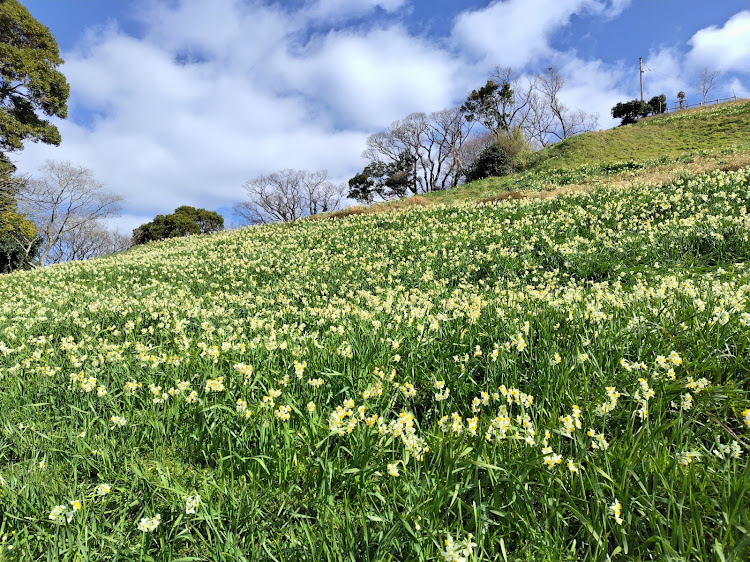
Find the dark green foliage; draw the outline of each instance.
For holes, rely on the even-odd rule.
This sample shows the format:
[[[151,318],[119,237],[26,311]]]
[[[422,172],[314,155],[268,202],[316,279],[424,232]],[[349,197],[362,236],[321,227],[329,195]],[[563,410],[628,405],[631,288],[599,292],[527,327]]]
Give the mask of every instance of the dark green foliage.
[[[471,92],[460,109],[465,115],[467,122],[478,121],[496,135],[502,131],[509,132],[511,115],[507,109],[512,105],[514,93],[509,83],[505,80],[502,85],[490,80],[484,86]]]
[[[0,273],[9,273],[16,270],[30,268],[32,259],[37,253],[42,242],[33,223],[17,212],[17,205],[16,196],[23,180],[13,175],[16,167],[0,152]]]
[[[677,100],[679,104],[679,108],[682,109],[686,103],[686,95],[684,91],[681,91],[677,93]]]
[[[493,144],[482,151],[477,159],[472,166],[467,172],[467,181],[473,181],[492,176],[502,176],[507,175],[513,172],[512,159],[510,155],[507,151],[497,144]]]
[[[16,197],[18,190],[17,179],[12,176],[15,170],[15,166],[0,152],[0,212],[15,210],[17,204]]]
[[[56,68],[62,63],[57,44],[49,29],[33,18],[25,7],[16,0],[0,0],[0,272],[5,273],[30,267],[31,260],[37,253],[42,242],[33,224],[17,212],[17,196],[20,179],[13,176],[15,168],[3,153],[22,149],[24,140],[59,145],[61,139],[57,128],[39,115],[66,118],[69,87],[64,76]]]
[[[57,44],[49,29],[34,19],[25,7],[16,0],[0,0],[0,89],[0,151],[22,150],[24,140],[40,141],[50,144],[59,145],[61,140],[58,129],[48,121],[40,117],[37,112],[47,116],[66,117],[69,87],[65,78],[56,68],[62,63]]]
[[[223,217],[214,211],[209,211],[205,209],[199,209],[189,206],[181,206],[176,209],[174,215],[180,215],[181,219],[186,225],[192,223],[196,224],[199,228],[199,232],[194,232],[191,225],[191,230],[183,235],[199,233],[204,234],[218,231],[223,229],[224,223]]]
[[[21,215],[11,210],[0,210],[0,273],[10,273],[17,270],[30,269],[34,258],[38,252],[43,241],[37,234],[34,224]]]
[[[636,123],[640,118],[645,117],[651,112],[651,106],[645,101],[636,99],[626,102],[618,102],[611,110],[612,117],[621,119],[621,125]]]
[[[157,215],[155,219],[134,229],[133,234],[133,244],[142,244],[152,241],[198,234],[204,234],[223,230],[224,220],[218,213],[204,209],[199,209],[189,206],[181,206],[176,209],[174,213],[166,215]]]
[[[648,104],[650,108],[651,113],[655,115],[662,114],[666,111],[667,106],[667,102],[666,95],[662,94],[661,95],[655,96],[649,100]]]
[[[416,192],[416,184],[414,173],[416,158],[407,152],[403,152],[395,162],[385,163],[375,160],[365,167],[363,171],[349,180],[349,192],[347,196],[362,203],[371,203],[377,199],[385,200],[404,197],[408,191]]]

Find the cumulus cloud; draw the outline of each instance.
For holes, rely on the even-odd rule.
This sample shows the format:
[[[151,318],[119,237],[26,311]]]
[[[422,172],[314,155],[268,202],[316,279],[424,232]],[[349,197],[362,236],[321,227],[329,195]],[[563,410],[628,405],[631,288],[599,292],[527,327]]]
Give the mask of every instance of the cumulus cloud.
[[[493,2],[483,9],[461,13],[456,20],[453,30],[453,38],[466,48],[485,59],[488,63],[520,68],[554,54],[554,50],[550,44],[550,37],[555,30],[568,25],[572,16],[576,14],[594,14],[606,17],[615,17],[630,4],[630,0],[615,0],[611,2],[596,0],[506,0]]]
[[[644,89],[646,101],[654,96],[664,94],[668,101],[668,107],[673,108],[676,104],[676,94],[682,90],[688,95],[687,103],[696,102],[698,98],[691,100],[694,88],[685,77],[686,73],[683,57],[676,47],[666,47],[659,49],[652,49],[644,60],[644,66],[648,69],[644,76]],[[638,77],[637,70],[631,75],[631,82],[636,86]]]
[[[732,96],[736,96],[740,98],[750,98],[750,83],[744,83],[737,78],[732,78],[729,82],[726,87],[727,95],[731,94]]]
[[[598,127],[603,128],[610,128],[619,124],[619,120],[612,119],[610,111],[614,100],[629,99],[625,85],[628,72],[620,65],[614,65],[606,64],[599,60],[587,61],[576,58],[573,54],[568,53],[567,56],[561,54],[557,55],[558,63],[557,69],[564,80],[564,87],[561,91],[560,96],[561,101],[570,109],[580,109],[598,116]]]
[[[712,26],[700,30],[688,41],[692,48],[688,54],[689,61],[696,67],[707,67],[711,69],[749,73],[750,69],[750,11],[742,11],[730,18],[722,27]]]
[[[466,87],[457,80],[460,63],[449,54],[440,50],[424,40],[410,36],[400,25],[386,28],[374,29],[365,33],[333,32],[314,40],[302,51],[288,54],[282,65],[285,77],[290,87],[300,90],[330,108],[338,122],[365,129],[382,128],[392,121],[414,111],[433,111],[442,109],[451,104],[459,88]]]
[[[313,19],[339,20],[351,17],[360,16],[379,8],[387,12],[394,12],[406,5],[409,0],[317,0],[309,3],[305,11],[307,15]]]
[[[77,48],[64,54],[66,74],[71,85],[71,120],[58,122],[64,141],[61,147],[30,145],[17,159],[21,168],[32,173],[48,158],[70,160],[91,167],[96,177],[112,190],[126,197],[127,222],[171,210],[183,204],[212,208],[227,207],[243,198],[242,182],[255,176],[289,167],[310,170],[327,169],[336,181],[344,181],[363,166],[360,157],[368,134],[411,111],[443,107],[451,102],[454,66],[448,55],[397,26],[372,29],[359,35],[345,29],[305,37],[304,13],[287,13],[278,8],[229,0],[211,2],[186,0],[177,5],[153,2],[145,5],[143,36],[130,36],[114,25],[92,30]],[[395,9],[401,2],[361,2],[361,6]],[[332,9],[334,2],[321,3]]]
[[[637,96],[638,75],[620,64],[581,59],[574,51],[559,52],[554,45],[555,32],[577,17],[614,18],[628,6],[631,0],[509,0],[492,2],[482,9],[457,12],[449,38],[419,36],[402,22],[413,7],[408,0],[299,0],[294,3],[259,0],[134,0],[140,28],[127,32],[113,24],[91,29],[76,47],[64,53],[64,70],[71,85],[70,120],[58,122],[64,141],[61,147],[30,144],[17,158],[20,170],[31,173],[48,158],[73,161],[92,168],[95,176],[112,190],[126,197],[125,214],[117,223],[127,229],[184,204],[224,210],[244,197],[242,183],[253,177],[287,168],[326,169],[335,181],[344,182],[366,164],[360,157],[367,136],[414,111],[430,112],[461,103],[470,90],[482,84],[493,65],[509,65],[531,74],[554,63],[567,81],[561,97],[569,107],[598,112],[602,128],[615,124],[608,114],[612,104]],[[742,12],[721,27],[702,30],[693,36],[691,57],[710,52],[743,26],[750,12]],[[675,94],[682,83],[653,74],[647,75],[648,95]],[[653,51],[647,60],[654,69],[678,64],[682,49]],[[734,45],[733,66],[741,67],[741,46]],[[737,92],[746,90],[735,80]]]

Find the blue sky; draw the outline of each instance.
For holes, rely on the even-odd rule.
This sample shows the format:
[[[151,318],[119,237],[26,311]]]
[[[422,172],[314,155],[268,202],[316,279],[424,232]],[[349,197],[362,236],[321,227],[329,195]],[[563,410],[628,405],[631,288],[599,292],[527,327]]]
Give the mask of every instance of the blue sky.
[[[601,129],[615,125],[608,112],[615,103],[639,96],[638,57],[644,57],[646,97],[664,93],[672,106],[677,92],[684,89],[689,101],[698,101],[697,76],[702,68],[722,71],[711,97],[750,96],[750,8],[746,0],[658,0],[284,0],[21,0],[34,17],[52,29],[66,63],[61,68],[71,86],[69,119],[57,123],[64,139],[60,147],[30,144],[14,157],[21,172],[33,173],[47,159],[66,160],[89,167],[107,187],[125,197],[124,214],[114,223],[125,232],[184,203],[226,212],[243,197],[243,181],[286,168],[329,171],[331,177],[342,183],[366,165],[361,156],[367,136],[414,111],[435,111],[460,104],[471,90],[483,84],[494,66],[512,66],[518,73],[531,75],[554,65],[566,79],[562,97],[568,106],[598,113]]]

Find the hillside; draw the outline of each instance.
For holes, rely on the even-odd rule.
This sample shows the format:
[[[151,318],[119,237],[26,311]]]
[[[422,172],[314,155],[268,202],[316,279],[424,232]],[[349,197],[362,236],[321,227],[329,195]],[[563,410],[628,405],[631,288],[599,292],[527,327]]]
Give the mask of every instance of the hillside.
[[[116,256],[0,277],[0,560],[550,560],[749,559],[750,462],[750,167],[734,136],[725,146],[716,140],[707,153],[655,154],[636,162],[598,162],[567,152],[572,168],[542,168],[478,183],[383,212],[266,226],[149,244]],[[611,133],[639,136],[662,125],[645,123]],[[517,190],[519,199],[480,200]]]
[[[676,158],[690,152],[719,150],[738,145],[750,148],[750,101],[741,99],[716,105],[700,107],[647,118],[635,124],[579,135],[550,146],[539,153],[535,170],[556,170],[574,168],[579,166],[607,164],[626,161],[641,162],[656,159]]]
[[[604,186],[623,186],[634,182],[651,183],[666,183],[686,174],[694,174],[717,170],[735,170],[750,164],[750,101],[741,99],[712,106],[702,107],[644,119],[637,124],[579,135],[547,147],[536,153],[523,171],[499,178],[493,177],[469,183],[450,190],[433,192],[397,201],[391,201],[367,207],[357,206],[312,218],[319,219],[385,212],[414,206],[487,200],[498,197],[546,197],[559,193]]]

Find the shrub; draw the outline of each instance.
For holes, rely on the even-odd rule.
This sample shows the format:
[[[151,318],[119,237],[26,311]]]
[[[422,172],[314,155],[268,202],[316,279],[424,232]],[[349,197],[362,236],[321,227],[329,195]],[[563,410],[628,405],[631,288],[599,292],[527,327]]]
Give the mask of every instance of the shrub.
[[[519,127],[515,127],[512,131],[507,134],[502,134],[498,136],[496,144],[503,149],[510,155],[512,163],[513,171],[518,171],[524,169],[528,166],[534,151],[532,147],[526,139],[523,133]]]
[[[511,155],[505,149],[497,143],[488,147],[482,151],[477,159],[468,171],[467,176],[467,181],[473,181],[491,176],[503,176],[514,172]]]

